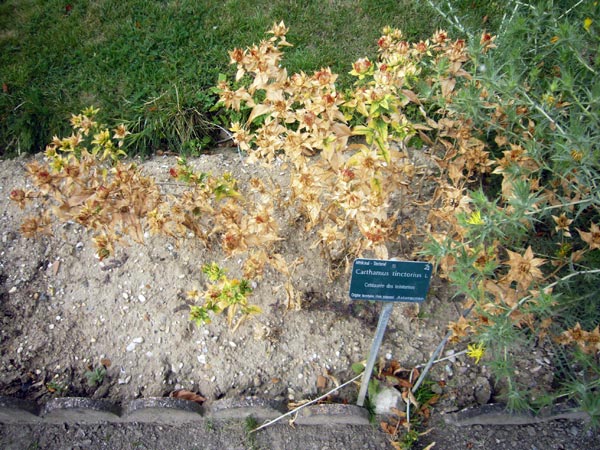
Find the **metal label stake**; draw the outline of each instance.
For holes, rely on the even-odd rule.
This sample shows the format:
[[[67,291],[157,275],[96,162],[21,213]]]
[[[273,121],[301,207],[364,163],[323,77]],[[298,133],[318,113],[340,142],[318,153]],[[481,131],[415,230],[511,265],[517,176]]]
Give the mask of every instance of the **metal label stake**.
[[[415,302],[419,303],[425,300],[430,283],[432,267],[430,263],[392,260],[380,260],[359,258],[354,261],[350,283],[350,298],[354,300],[372,300],[385,302],[381,312],[376,332],[371,347],[362,381],[357,403],[358,406],[363,406],[369,383],[381,343],[395,302]]]
[[[385,303],[382,309],[379,319],[376,331],[371,347],[365,370],[363,376],[357,402],[357,405],[362,407],[367,393],[370,379],[378,353],[393,307],[393,303]]]

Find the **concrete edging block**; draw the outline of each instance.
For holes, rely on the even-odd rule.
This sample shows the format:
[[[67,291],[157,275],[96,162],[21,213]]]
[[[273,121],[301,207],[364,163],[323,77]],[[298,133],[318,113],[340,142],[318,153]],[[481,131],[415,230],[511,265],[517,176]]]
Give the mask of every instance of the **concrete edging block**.
[[[9,424],[32,423],[37,423],[41,421],[41,418],[39,417],[40,409],[36,403],[29,401],[16,398],[0,396],[0,423]]]
[[[200,404],[192,401],[168,397],[150,397],[148,398],[142,398],[130,401],[123,407],[123,420],[129,422],[159,423],[168,424],[176,424],[194,422],[202,420],[203,408]]]
[[[507,411],[506,405],[500,404],[488,404],[477,407],[468,408],[455,413],[443,414],[444,423],[455,426],[488,425],[506,426],[507,425],[526,425],[561,419],[589,421],[590,417],[587,413],[560,406],[554,407],[536,416],[530,413],[512,413]]]
[[[120,422],[120,407],[117,405],[107,400],[78,397],[65,397],[63,398],[55,398],[49,401],[42,409],[41,416],[46,422],[55,423],[73,423],[88,424],[112,422]]]
[[[283,402],[253,396],[236,399],[230,399],[218,400],[212,403],[209,410],[210,417],[216,419],[236,419],[245,418],[250,416],[257,420],[272,420],[282,415],[285,411],[285,406]]]
[[[364,408],[355,405],[339,404],[321,404],[319,405],[313,405],[300,410],[294,423],[300,425],[333,425],[337,424],[350,425],[370,425],[368,411]]]

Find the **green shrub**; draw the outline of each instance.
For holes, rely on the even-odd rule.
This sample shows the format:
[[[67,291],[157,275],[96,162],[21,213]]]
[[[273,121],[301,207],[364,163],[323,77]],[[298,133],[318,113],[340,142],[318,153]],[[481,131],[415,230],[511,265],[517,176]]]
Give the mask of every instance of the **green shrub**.
[[[473,58],[472,83],[445,106],[452,117],[471,122],[473,135],[484,142],[489,157],[494,159],[493,171],[481,170],[481,175],[463,183],[456,177],[450,181],[453,187],[468,190],[453,226],[445,228],[445,237],[439,231],[430,242],[426,253],[436,258],[443,272],[475,308],[471,320],[452,325],[456,340],[472,332],[475,339],[485,344],[498,379],[508,384],[506,399],[511,408],[532,408],[564,395],[573,398],[598,421],[598,361],[597,356],[600,349],[600,316],[596,296],[600,275],[600,196],[598,190],[600,151],[598,147],[600,87],[597,74],[600,60],[597,28],[600,21],[599,9],[592,1],[566,5],[553,1],[524,3],[514,1],[502,6],[503,18],[492,44],[497,48],[483,54],[479,51],[485,40],[470,38]],[[556,369],[555,384],[563,387],[545,397],[526,390],[516,375],[517,353],[540,346],[550,348]],[[437,6],[451,21],[449,3],[438,2]],[[585,364],[576,363],[583,354],[587,355]]]

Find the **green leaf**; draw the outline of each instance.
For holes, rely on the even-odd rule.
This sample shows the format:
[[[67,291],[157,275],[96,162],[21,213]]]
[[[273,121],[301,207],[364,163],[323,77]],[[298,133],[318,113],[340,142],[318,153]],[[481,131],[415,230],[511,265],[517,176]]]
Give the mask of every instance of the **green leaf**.
[[[375,399],[380,390],[380,384],[378,380],[377,379],[371,378],[369,382],[368,388],[368,392],[369,398],[374,399]]]
[[[365,368],[365,366],[363,363],[357,362],[358,363],[353,363],[351,367],[354,373],[359,374],[363,372]]]

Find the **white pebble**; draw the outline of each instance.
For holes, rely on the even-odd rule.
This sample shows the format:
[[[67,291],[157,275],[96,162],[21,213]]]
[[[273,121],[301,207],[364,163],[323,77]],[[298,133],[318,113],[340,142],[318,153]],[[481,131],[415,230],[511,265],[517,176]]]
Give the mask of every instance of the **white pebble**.
[[[123,298],[127,300],[129,297],[128,293],[125,292],[122,294]]]
[[[136,344],[135,343],[130,343],[126,348],[126,350],[127,352],[131,352],[135,350],[136,346]]]
[[[198,361],[202,364],[206,364],[206,355],[201,355],[197,356]]]
[[[238,346],[234,343],[236,342],[230,341],[229,343],[230,347],[235,348]]]
[[[138,300],[142,303],[146,302],[146,297],[144,295],[141,294],[138,296]]]
[[[144,338],[142,337],[137,337],[132,340],[132,342],[136,344],[140,344],[144,342]]]
[[[7,292],[10,294],[12,294],[16,292],[17,291],[17,287],[15,286],[14,286]]]

